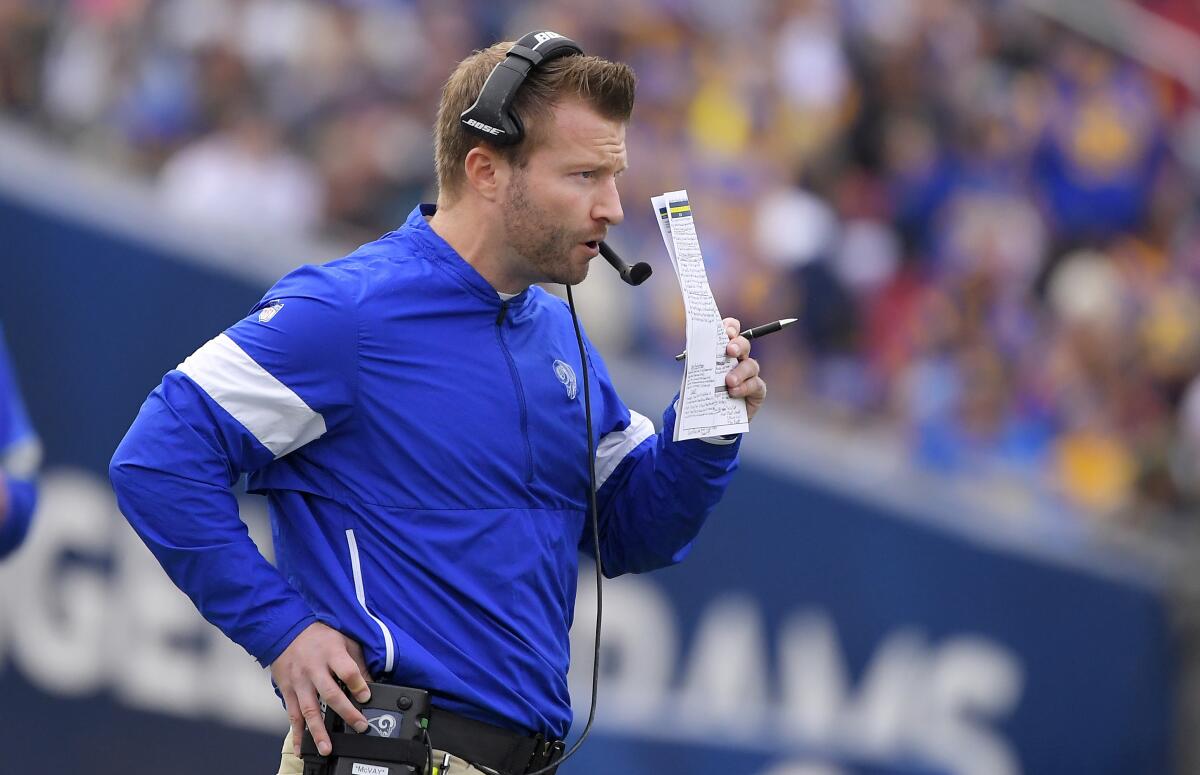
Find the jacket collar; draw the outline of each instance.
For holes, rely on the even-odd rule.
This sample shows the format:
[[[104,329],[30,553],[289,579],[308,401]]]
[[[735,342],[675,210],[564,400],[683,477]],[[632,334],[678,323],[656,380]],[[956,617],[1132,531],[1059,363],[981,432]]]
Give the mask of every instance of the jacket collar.
[[[420,203],[409,215],[403,228],[410,230],[427,250],[429,256],[459,279],[468,290],[498,308],[502,302],[497,291],[486,279],[439,235],[430,227],[426,219],[436,213],[436,204],[428,203]],[[511,309],[518,310],[524,307],[530,295],[528,287],[507,302]]]

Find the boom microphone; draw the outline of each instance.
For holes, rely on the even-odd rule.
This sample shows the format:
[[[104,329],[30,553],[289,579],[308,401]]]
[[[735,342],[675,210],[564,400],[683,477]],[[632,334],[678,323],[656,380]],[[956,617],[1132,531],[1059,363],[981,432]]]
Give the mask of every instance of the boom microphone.
[[[652,273],[652,268],[646,262],[639,262],[631,267],[620,258],[606,242],[599,241],[599,252],[620,275],[625,282],[633,286],[641,285]]]

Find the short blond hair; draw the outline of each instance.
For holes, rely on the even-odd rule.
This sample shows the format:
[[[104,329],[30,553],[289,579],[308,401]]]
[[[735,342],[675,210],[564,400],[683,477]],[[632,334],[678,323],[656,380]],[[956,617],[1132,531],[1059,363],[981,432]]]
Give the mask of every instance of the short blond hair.
[[[561,56],[534,68],[522,85],[513,103],[513,110],[521,120],[525,131],[524,139],[516,145],[497,146],[465,130],[460,122],[460,115],[474,103],[491,71],[505,56],[514,42],[501,42],[474,53],[460,62],[443,87],[434,134],[436,171],[440,196],[448,203],[455,200],[465,179],[464,160],[471,149],[482,144],[491,145],[514,166],[523,166],[531,153],[545,138],[545,129],[554,107],[564,100],[578,98],[606,119],[628,122],[632,113],[636,82],[635,74],[628,65],[593,56]]]

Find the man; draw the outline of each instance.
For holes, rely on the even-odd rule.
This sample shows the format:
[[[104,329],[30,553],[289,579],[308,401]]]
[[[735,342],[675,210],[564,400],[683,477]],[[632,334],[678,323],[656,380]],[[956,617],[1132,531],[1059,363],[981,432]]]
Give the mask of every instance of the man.
[[[41,457],[41,447],[27,416],[0,330],[0,559],[10,554],[21,544],[27,534],[36,504],[36,473]]]
[[[562,739],[572,721],[566,679],[579,550],[592,551],[582,379],[588,379],[596,438],[596,487],[604,569],[609,576],[649,570],[681,560],[736,468],[738,438],[671,442],[675,410],[667,407],[662,434],[620,401],[598,354],[589,346],[584,370],[568,307],[533,283],[580,283],[609,227],[623,218],[615,181],[626,165],[625,127],[632,111],[634,78],[629,67],[595,57],[569,56],[545,62],[522,86],[514,106],[527,132],[521,144],[502,148],[464,133],[459,120],[511,44],[498,44],[462,61],[444,88],[435,135],[439,203],[415,209],[401,228],[329,265],[301,268],[279,282],[247,317],[189,357],[152,393],[115,455],[110,473],[123,511],[171,576],[207,618],[269,668],[292,721],[280,772],[299,772],[298,745],[306,723],[322,753],[330,750],[318,707],[321,700],[361,732],[367,723],[336,683],[363,701],[370,679],[432,691],[431,743],[452,726],[539,740]],[[269,497],[278,570],[261,558],[239,520],[230,486],[247,471],[251,490]],[[767,393],[737,322],[730,319],[730,354],[740,360],[727,379],[730,394],[745,398],[752,417]],[[489,768],[520,772],[536,763],[475,760]]]

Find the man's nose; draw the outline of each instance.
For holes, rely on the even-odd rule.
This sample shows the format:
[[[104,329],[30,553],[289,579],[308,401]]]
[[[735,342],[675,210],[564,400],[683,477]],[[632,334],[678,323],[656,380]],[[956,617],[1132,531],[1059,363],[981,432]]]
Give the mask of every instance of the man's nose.
[[[624,216],[619,194],[617,190],[615,178],[610,178],[597,195],[597,199],[593,205],[592,216],[594,220],[601,220],[606,222],[610,225],[620,224],[623,220]]]

